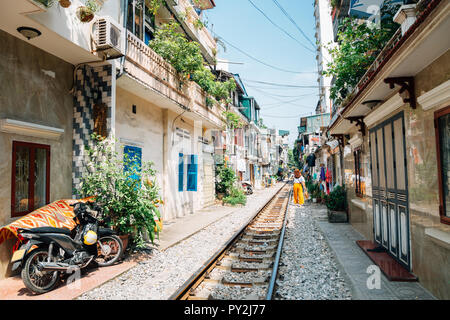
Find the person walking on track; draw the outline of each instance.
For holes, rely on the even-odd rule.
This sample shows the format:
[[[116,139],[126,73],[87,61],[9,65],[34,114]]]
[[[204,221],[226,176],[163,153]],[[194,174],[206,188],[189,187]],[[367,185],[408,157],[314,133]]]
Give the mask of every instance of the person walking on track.
[[[294,177],[293,181],[294,183],[293,187],[294,199],[294,204],[297,205],[303,205],[304,203],[304,193],[306,193],[306,189],[305,180],[301,173],[301,171],[295,168],[294,173]]]

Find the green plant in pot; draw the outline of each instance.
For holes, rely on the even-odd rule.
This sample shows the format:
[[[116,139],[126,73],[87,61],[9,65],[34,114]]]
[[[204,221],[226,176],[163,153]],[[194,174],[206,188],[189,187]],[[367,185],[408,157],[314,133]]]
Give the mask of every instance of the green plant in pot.
[[[85,5],[86,6],[81,6],[77,8],[77,12],[76,13],[79,20],[84,23],[91,22],[94,17],[96,12],[98,12],[101,8],[99,4],[98,4],[96,0],[86,0]]]
[[[347,206],[346,193],[345,187],[341,186],[336,186],[329,194],[324,196],[325,204],[329,210],[334,211],[345,211]]]
[[[236,181],[236,177],[235,173],[232,168],[228,167],[224,165],[220,165],[222,166],[217,166],[216,171],[216,193],[219,199],[229,196],[234,183]]]
[[[336,186],[329,194],[324,196],[324,201],[328,211],[329,222],[348,222],[347,211],[347,206],[346,191],[345,186]]]
[[[233,186],[230,190],[229,195],[223,198],[223,202],[230,205],[234,206],[239,204],[244,205],[246,204],[246,196],[243,190],[240,189]]]
[[[121,235],[129,238],[137,248],[145,247],[145,233],[149,237],[152,243],[161,230],[159,205],[163,203],[159,196],[159,190],[155,177],[156,172],[153,168],[153,162],[140,162],[138,155],[129,156],[125,153],[122,157],[116,150],[115,140],[111,138],[106,139],[93,135],[93,146],[86,148],[87,154],[85,165],[86,169],[82,177],[78,194],[83,197],[95,196],[95,200],[102,206],[106,218],[110,221],[109,225]]]

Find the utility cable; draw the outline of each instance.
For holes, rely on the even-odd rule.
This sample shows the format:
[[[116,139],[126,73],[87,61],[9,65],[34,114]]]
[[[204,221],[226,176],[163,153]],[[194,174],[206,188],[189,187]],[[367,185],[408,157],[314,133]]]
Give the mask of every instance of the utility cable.
[[[290,34],[288,32],[278,25],[272,20],[259,8],[250,0],[248,0],[253,7],[257,10],[273,25],[299,44],[304,48],[314,54],[317,53],[313,50],[312,50],[306,46],[297,39]]]
[[[316,48],[316,45],[312,42],[298,25],[295,21],[286,11],[279,3],[277,0],[272,0],[275,4],[282,12],[293,24],[301,33],[310,44],[315,48]]]
[[[265,62],[256,58],[239,48],[224,39],[224,38],[213,32],[214,35],[228,45],[232,47],[243,54],[252,59],[266,66],[276,70],[284,72],[297,74],[308,73],[310,72],[306,72],[296,71],[289,70],[272,65]]]

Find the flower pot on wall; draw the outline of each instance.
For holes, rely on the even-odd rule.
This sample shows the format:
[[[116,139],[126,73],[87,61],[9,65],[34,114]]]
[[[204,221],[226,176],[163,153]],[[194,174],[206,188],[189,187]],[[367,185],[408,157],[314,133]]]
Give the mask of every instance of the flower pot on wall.
[[[69,0],[59,0],[59,3],[61,7],[66,8],[70,7],[71,3],[71,1]]]
[[[77,13],[76,11],[77,16],[81,22],[86,23],[92,21],[94,17],[94,13],[92,10],[85,6],[80,6],[79,8],[78,6]]]

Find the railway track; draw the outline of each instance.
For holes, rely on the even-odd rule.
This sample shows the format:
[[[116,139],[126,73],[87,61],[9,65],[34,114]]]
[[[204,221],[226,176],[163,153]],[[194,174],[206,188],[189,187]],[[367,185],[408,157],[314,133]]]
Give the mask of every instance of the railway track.
[[[238,300],[249,299],[256,300],[271,299],[275,284],[284,236],[285,219],[291,195],[291,186],[288,182],[278,191],[256,215],[242,228],[212,257],[189,279],[168,299],[173,300]]]

